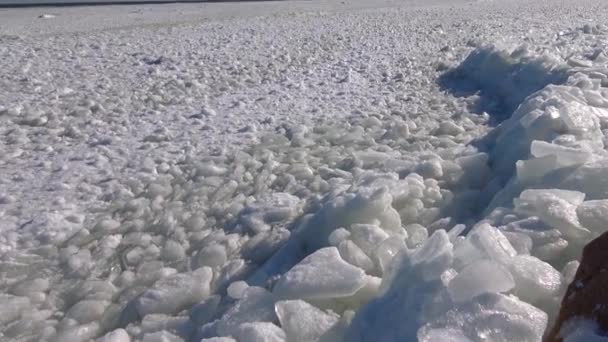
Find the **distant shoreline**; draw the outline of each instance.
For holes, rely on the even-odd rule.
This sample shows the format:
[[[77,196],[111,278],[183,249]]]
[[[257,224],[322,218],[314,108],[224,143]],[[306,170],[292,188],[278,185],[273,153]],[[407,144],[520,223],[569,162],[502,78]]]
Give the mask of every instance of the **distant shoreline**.
[[[86,1],[88,0],[78,0],[72,1],[68,0],[64,1],[29,1],[11,2],[5,3],[0,0],[0,8],[13,8],[36,7],[66,7],[89,6],[127,5],[142,4],[158,4],[181,3],[207,3],[230,2],[259,2],[280,1],[278,0],[127,0],[123,1],[119,0],[104,1],[94,0]]]

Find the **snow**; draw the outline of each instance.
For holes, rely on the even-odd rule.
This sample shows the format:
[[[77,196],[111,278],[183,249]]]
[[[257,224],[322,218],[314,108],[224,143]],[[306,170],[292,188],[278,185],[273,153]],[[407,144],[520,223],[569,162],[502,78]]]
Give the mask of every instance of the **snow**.
[[[413,341],[540,341],[576,271],[582,246],[606,230],[608,156],[605,145],[608,122],[608,73],[606,9],[601,0],[560,1],[315,1],[223,3],[0,9],[0,105],[0,339],[62,341]],[[593,327],[582,323],[570,329],[572,341],[598,338]]]

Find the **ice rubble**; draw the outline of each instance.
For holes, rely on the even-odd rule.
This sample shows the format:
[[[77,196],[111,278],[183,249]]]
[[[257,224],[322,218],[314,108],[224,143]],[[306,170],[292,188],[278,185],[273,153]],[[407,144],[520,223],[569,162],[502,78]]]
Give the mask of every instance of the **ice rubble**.
[[[497,102],[499,111],[512,114],[484,138],[465,146],[477,134],[485,133],[484,122],[472,114],[429,130],[419,116],[408,121],[396,118],[356,117],[346,124],[291,128],[264,136],[260,144],[226,155],[189,158],[178,165],[152,166],[154,176],[129,180],[109,209],[90,230],[83,229],[57,247],[41,245],[3,261],[1,269],[8,292],[0,297],[0,318],[5,325],[3,338],[24,337],[53,341],[76,341],[99,338],[103,341],[386,341],[540,341],[572,276],[581,246],[605,230],[608,190],[604,176],[608,169],[608,161],[604,148],[604,130],[608,122],[607,62],[600,51],[582,62],[556,56],[538,55],[523,48],[509,53],[490,47],[476,49],[461,66],[467,87],[481,88],[480,101]],[[573,340],[591,332],[579,329],[573,332]],[[605,28],[596,28],[597,40],[606,36]],[[21,274],[26,264],[35,273]],[[45,260],[57,260],[49,266]]]

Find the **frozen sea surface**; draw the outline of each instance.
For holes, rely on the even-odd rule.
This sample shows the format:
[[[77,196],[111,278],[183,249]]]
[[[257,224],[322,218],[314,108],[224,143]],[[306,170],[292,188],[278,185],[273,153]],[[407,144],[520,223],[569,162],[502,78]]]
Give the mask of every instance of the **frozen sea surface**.
[[[605,145],[608,122],[608,9],[602,1],[515,1],[291,2],[141,5],[90,7],[0,9],[0,310],[0,339],[10,341],[411,341],[540,341],[575,271],[582,246],[608,227],[608,156]],[[594,334],[584,325],[576,336]]]

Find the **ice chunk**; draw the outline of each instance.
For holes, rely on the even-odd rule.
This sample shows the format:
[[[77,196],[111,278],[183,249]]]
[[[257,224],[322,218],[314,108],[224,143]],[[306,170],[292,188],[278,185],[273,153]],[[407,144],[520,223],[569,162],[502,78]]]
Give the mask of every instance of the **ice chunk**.
[[[521,233],[527,235],[532,239],[534,248],[542,245],[558,241],[562,235],[558,230],[549,226],[537,217],[533,216],[524,219],[511,222],[504,227],[504,230],[511,232]]]
[[[0,295],[0,323],[5,324],[10,322],[19,318],[23,312],[30,308],[30,300],[26,297],[21,297],[4,294],[5,295]]]
[[[501,262],[505,261],[510,258],[516,255],[517,253],[507,238],[503,235],[501,231],[486,223],[483,223],[473,228],[473,230],[468,235],[466,239],[470,241],[471,245],[478,249],[485,257]]]
[[[120,228],[121,223],[117,221],[112,219],[102,219],[94,226],[93,231],[97,232],[110,233]]]
[[[537,301],[549,298],[557,293],[561,287],[562,283],[562,277],[560,273],[549,264],[538,259],[532,256],[524,255],[513,257],[505,266],[510,270],[516,284],[513,293],[523,300],[530,303],[536,303]]]
[[[232,336],[239,341],[256,342],[283,342],[287,341],[285,332],[280,328],[273,324],[268,322],[256,322],[252,323],[245,323],[240,325]]]
[[[142,341],[143,342],[181,342],[185,341],[182,338],[167,331],[161,331],[157,332],[144,334]]]
[[[262,288],[253,286],[247,288],[244,292],[243,297],[222,316],[219,320],[214,323],[215,329],[220,336],[230,336],[237,332],[241,324],[245,323],[265,321],[273,321],[276,319],[274,310],[275,298],[272,294]]]
[[[100,331],[100,326],[98,322],[92,322],[87,324],[81,325],[71,326],[57,332],[56,336],[54,337],[53,341],[64,341],[68,342],[85,341],[89,341],[99,335]]]
[[[287,341],[318,341],[320,337],[334,326],[340,320],[338,315],[331,313],[327,313],[301,300],[289,300],[277,302],[276,307],[276,312],[282,327],[285,332],[287,337]]]
[[[472,342],[474,341],[465,336],[461,329],[455,328],[438,328],[434,329],[430,329],[424,330],[422,328],[418,334],[418,341],[421,342]]]
[[[578,205],[584,201],[585,194],[580,192],[552,189],[536,189],[534,190],[525,190],[514,202],[516,212],[526,215],[536,215],[545,223],[560,230],[562,234],[567,237],[576,239],[583,238],[589,235],[589,231],[580,225],[576,211]]]
[[[88,323],[100,319],[104,312],[107,307],[110,303],[106,301],[96,300],[82,300],[71,307],[66,313],[65,318],[73,319],[77,321],[81,324]]]
[[[451,264],[453,260],[453,246],[449,240],[449,237],[446,231],[442,230],[438,230],[418,249],[410,256],[409,260],[411,264],[415,266],[417,270],[421,273],[423,279],[426,280],[438,279],[441,275]]]
[[[503,235],[508,239],[510,243],[517,252],[517,254],[530,254],[533,246],[533,241],[531,237],[523,233],[517,232],[502,231]]]
[[[481,260],[472,263],[465,267],[455,278],[451,280],[448,286],[448,291],[453,301],[458,303],[468,301],[475,297],[484,293],[495,293],[506,292],[512,289],[515,285],[514,279],[508,270],[503,266],[494,261],[486,260]]]
[[[580,103],[576,101],[568,101],[559,111],[559,116],[567,128],[569,133],[580,134],[584,134],[595,133],[595,131],[599,131],[599,119],[593,115],[588,115],[592,107]]]
[[[337,246],[343,241],[349,239],[351,234],[350,231],[349,231],[344,228],[339,228],[335,230],[329,235],[328,240],[329,244],[333,246]]]
[[[544,201],[554,196],[563,199],[576,206],[580,205],[585,200],[585,194],[579,191],[564,190],[558,189],[527,189],[520,194],[519,198],[525,201],[536,204],[540,204]]]
[[[382,282],[382,278],[371,276],[366,276],[366,281],[364,286],[353,295],[348,297],[337,298],[329,300],[310,301],[314,304],[318,303],[322,307],[331,309],[337,312],[342,312],[346,310],[356,310],[374,298],[378,296]]]
[[[359,223],[370,223],[379,221],[393,215],[389,214],[384,218],[386,212],[391,210],[392,197],[386,187],[362,187],[357,189],[356,193],[351,193],[332,195],[327,197],[324,201],[323,206],[318,212],[311,216],[306,220],[301,228],[299,238],[307,245],[309,249],[317,249],[327,246],[329,239],[329,235],[336,229],[340,227],[350,227]],[[367,253],[366,249],[359,245],[357,240],[351,236],[352,240]]]
[[[162,256],[163,260],[171,262],[183,259],[185,256],[185,252],[183,246],[179,243],[173,240],[167,240],[162,251]]]
[[[556,156],[551,155],[540,158],[536,158],[525,160],[520,160],[516,162],[516,169],[517,179],[520,184],[533,184],[538,182],[551,172],[557,169],[557,160]]]
[[[195,262],[196,267],[200,267],[204,266],[215,267],[221,266],[225,264],[227,260],[227,256],[226,249],[223,245],[216,243],[203,247],[197,254],[195,258]]]
[[[460,134],[465,132],[465,130],[460,126],[458,126],[455,122],[447,120],[449,121],[443,121],[440,123],[438,128],[436,129],[435,134],[440,135],[447,135],[456,136]]]
[[[374,269],[374,264],[372,260],[354,243],[350,240],[346,240],[339,243],[338,249],[342,258],[349,263],[362,269],[368,272]]]
[[[356,224],[351,227],[351,238],[354,243],[361,248],[362,251],[369,256],[372,255],[378,245],[390,236],[387,233],[379,227],[375,225],[369,224]]]
[[[243,257],[256,263],[261,263],[268,259],[275,252],[287,241],[290,236],[290,232],[286,229],[277,227],[268,232],[264,232],[256,235],[247,241],[241,250]]]
[[[131,342],[131,339],[129,335],[126,330],[125,330],[121,328],[114,330],[104,335],[98,342]]]
[[[453,229],[446,230],[450,239],[451,242],[457,241],[461,235],[466,229],[466,225],[462,224],[458,224],[451,228]]]
[[[419,224],[414,223],[406,226],[405,228],[408,232],[407,245],[410,248],[415,248],[419,246],[427,240],[429,235],[427,228]]]
[[[213,277],[211,269],[207,267],[203,267],[189,273],[182,273],[173,275],[159,280],[154,284],[153,288],[147,290],[135,300],[134,304],[137,311],[141,317],[151,313],[163,313],[172,314],[201,301],[209,295],[210,289],[210,283]]]
[[[207,177],[218,176],[219,176],[223,175],[229,171],[226,168],[209,163],[200,163],[197,167],[197,176]]]
[[[407,249],[404,240],[398,237],[387,239],[380,244],[376,250],[375,254],[374,254],[376,262],[380,268],[380,272],[381,270],[384,275],[387,272],[395,256]]]
[[[192,332],[194,327],[187,316],[172,316],[164,314],[149,314],[142,319],[140,327],[142,334],[158,332],[164,330],[180,336],[187,336]]]
[[[431,159],[422,162],[417,166],[415,172],[426,178],[440,179],[443,175],[443,170],[441,162],[439,159]]]
[[[473,301],[464,303],[444,312],[438,317],[430,321],[419,330],[418,335],[425,336],[431,330],[440,328],[460,330],[465,336],[474,341],[509,341],[536,342],[541,341],[547,324],[547,314],[535,307],[520,300],[516,297],[502,294],[488,293],[476,297]]]
[[[365,271],[346,262],[341,258],[337,247],[328,247],[319,250],[304,259],[285,274],[279,279],[273,290],[274,294],[281,298],[300,298],[304,299],[344,297],[352,295],[364,285]]]
[[[566,167],[584,164],[591,156],[590,152],[579,149],[572,148],[536,140],[531,143],[531,153],[534,157],[539,158],[552,155],[556,157],[556,163],[558,167]]]
[[[404,251],[397,255],[395,260],[383,279],[380,296],[372,300],[358,311],[343,341],[361,342],[366,341],[412,341],[416,339],[416,335],[420,322],[426,319],[429,311],[433,311],[433,303],[444,303],[444,299],[438,298],[438,294],[443,292],[447,296],[440,278],[451,265],[453,256],[451,243],[447,234],[444,230],[437,230],[418,250],[411,252]]]
[[[590,161],[576,169],[571,175],[560,184],[560,187],[579,190],[587,195],[585,199],[592,200],[603,199],[608,198],[608,178],[604,176],[608,173],[608,159],[604,158],[596,161]]]
[[[576,212],[581,225],[595,233],[602,233],[608,230],[608,200],[593,200],[591,201],[586,201],[577,207]]]
[[[574,260],[567,263],[563,268],[561,274],[562,272],[563,282],[565,284],[569,284],[573,282],[575,278],[576,273],[580,265],[579,261]]]
[[[271,225],[286,221],[294,217],[299,213],[300,203],[301,202],[299,198],[288,193],[278,192],[264,195],[258,197],[256,202],[248,205],[239,213],[239,223],[245,227],[250,231],[255,233],[270,230]],[[303,170],[310,169],[304,165]]]
[[[227,289],[227,292],[230,297],[234,299],[241,299],[244,295],[245,290],[248,288],[248,284],[246,282],[242,281],[237,281],[230,284]]]

